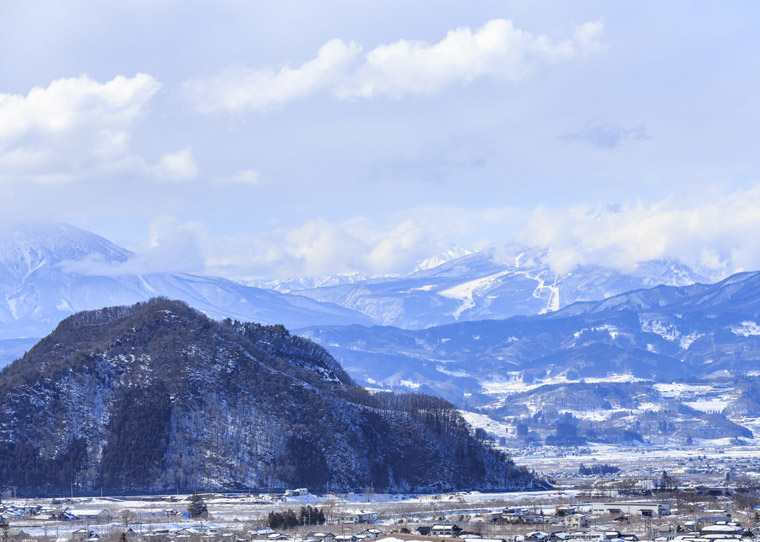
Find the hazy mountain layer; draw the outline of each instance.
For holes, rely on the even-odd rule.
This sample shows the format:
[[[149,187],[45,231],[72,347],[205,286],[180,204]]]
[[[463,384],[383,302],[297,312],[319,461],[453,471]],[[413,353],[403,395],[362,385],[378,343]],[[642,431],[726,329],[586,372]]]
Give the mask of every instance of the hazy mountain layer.
[[[94,234],[64,224],[34,223],[5,228],[0,236],[0,339],[43,336],[50,332],[59,321],[75,312],[117,305],[130,304],[157,296],[179,299],[215,318],[229,317],[249,321],[298,327],[320,323],[326,324],[371,323],[369,318],[352,310],[300,296],[245,286],[226,279],[186,274],[155,273],[141,274],[130,272],[128,264],[131,253]]]

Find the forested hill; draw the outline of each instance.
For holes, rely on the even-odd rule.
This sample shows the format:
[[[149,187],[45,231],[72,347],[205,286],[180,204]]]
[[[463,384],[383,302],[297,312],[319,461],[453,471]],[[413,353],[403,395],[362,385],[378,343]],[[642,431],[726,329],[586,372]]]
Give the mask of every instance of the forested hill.
[[[75,314],[64,321],[26,355],[0,372],[0,485],[14,487],[22,494],[68,493],[73,483],[77,491],[156,492],[179,490],[291,487],[348,490],[369,487],[389,491],[423,491],[536,488],[541,484],[505,456],[476,438],[454,408],[444,400],[422,395],[371,394],[356,386],[329,353],[314,343],[289,334],[283,327],[213,321],[180,302],[157,299],[144,303]]]

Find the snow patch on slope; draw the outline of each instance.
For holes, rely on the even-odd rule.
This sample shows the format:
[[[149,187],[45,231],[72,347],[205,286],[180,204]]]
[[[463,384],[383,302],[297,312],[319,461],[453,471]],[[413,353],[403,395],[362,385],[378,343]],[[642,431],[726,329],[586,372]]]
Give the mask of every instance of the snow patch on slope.
[[[671,342],[677,342],[682,350],[687,350],[694,341],[705,335],[695,331],[691,333],[684,335],[672,324],[668,324],[659,320],[648,320],[640,317],[641,331],[654,333]]]
[[[461,304],[453,314],[456,319],[466,310],[475,307],[475,302],[472,296],[479,292],[485,290],[496,282],[499,278],[509,274],[509,270],[466,282],[439,292],[439,295],[452,299],[460,300]]]

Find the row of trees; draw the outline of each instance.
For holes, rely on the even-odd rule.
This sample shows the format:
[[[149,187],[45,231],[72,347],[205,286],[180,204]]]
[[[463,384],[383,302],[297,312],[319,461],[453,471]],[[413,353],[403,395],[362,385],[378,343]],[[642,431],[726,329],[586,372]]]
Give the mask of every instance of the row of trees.
[[[614,474],[620,472],[620,467],[612,466],[608,464],[604,464],[592,465],[591,467],[587,467],[582,462],[579,467],[579,474],[584,476],[591,475],[599,475]]]
[[[308,506],[301,507],[297,515],[293,510],[289,509],[285,512],[270,512],[268,516],[268,526],[273,529],[289,529],[301,525],[321,525],[325,523],[325,516],[323,510],[315,507]]]

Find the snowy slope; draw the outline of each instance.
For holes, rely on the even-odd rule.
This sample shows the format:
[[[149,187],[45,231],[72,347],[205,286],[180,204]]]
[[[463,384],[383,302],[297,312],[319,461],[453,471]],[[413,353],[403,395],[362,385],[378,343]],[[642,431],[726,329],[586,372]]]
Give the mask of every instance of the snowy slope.
[[[325,346],[356,380],[374,388],[413,389],[439,394],[459,404],[491,402],[491,396],[513,389],[515,380],[532,382],[627,377],[661,382],[685,378],[737,378],[760,375],[757,361],[760,357],[760,272],[738,274],[714,284],[699,284],[683,287],[658,287],[624,293],[602,301],[578,303],[547,314],[457,323],[418,330],[407,330],[390,327],[337,326],[303,329],[301,333]]]

